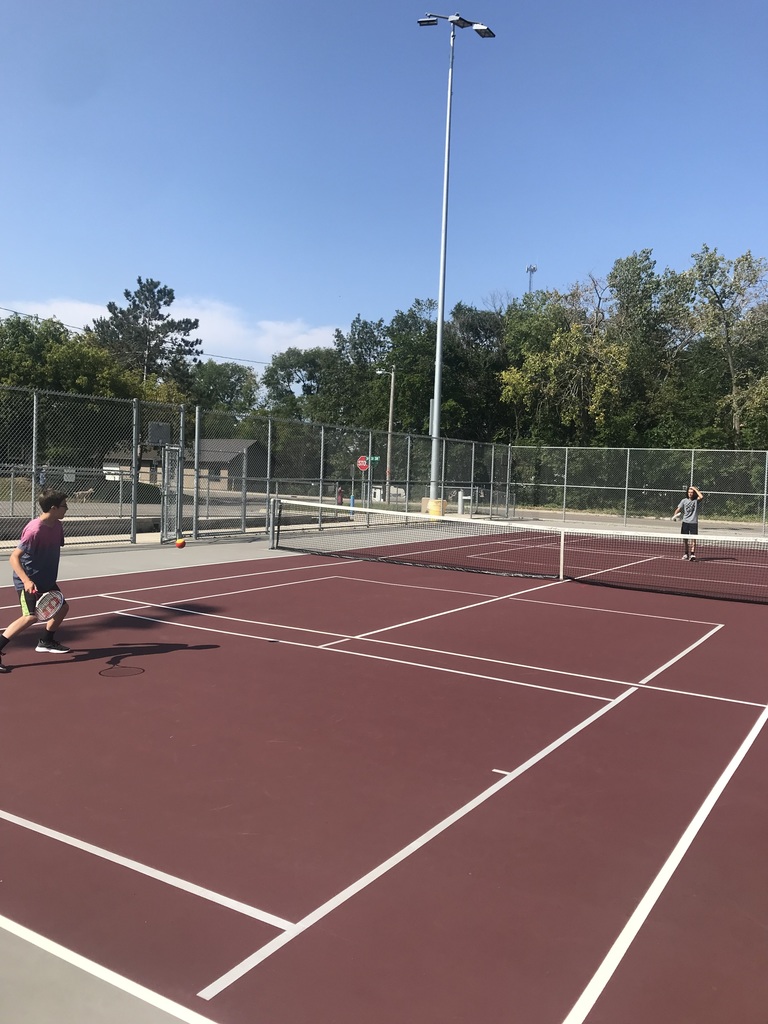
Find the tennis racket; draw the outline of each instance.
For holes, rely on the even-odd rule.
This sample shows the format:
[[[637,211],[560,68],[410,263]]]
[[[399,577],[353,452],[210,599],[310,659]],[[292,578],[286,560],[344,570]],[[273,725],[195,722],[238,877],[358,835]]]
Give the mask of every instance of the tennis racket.
[[[54,617],[64,604],[64,597],[60,590],[50,590],[39,595],[35,605],[35,614],[38,621],[45,622]]]

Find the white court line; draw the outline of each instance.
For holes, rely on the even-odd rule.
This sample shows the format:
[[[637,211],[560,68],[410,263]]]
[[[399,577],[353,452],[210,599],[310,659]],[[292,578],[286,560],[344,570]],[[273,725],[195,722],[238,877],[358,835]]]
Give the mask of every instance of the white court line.
[[[0,819],[92,855],[163,883],[243,915],[265,923],[281,930],[292,927],[291,922],[243,903],[120,855],[39,824],[6,811],[0,809]]]
[[[68,599],[70,605],[74,602],[97,598],[109,597],[117,599],[117,596],[161,590],[166,591],[171,588],[188,586],[193,587],[211,583],[228,581],[282,573],[321,569],[327,572],[329,566],[323,564],[311,566],[299,566],[283,569],[266,570],[221,577],[204,577],[200,579],[170,582],[155,586],[138,586],[121,590],[91,593]],[[141,575],[145,573],[173,572],[182,567],[139,570],[133,570],[115,575]],[[113,578],[109,576],[89,576],[62,581],[64,590],[68,583],[85,579],[90,582]],[[229,593],[247,593],[270,589],[281,584],[276,584],[266,587],[256,587],[241,591],[233,591]],[[0,607],[0,611],[17,609],[18,601],[9,605]],[[299,583],[312,583],[313,579],[295,581]],[[343,578],[335,574],[324,578],[330,579]],[[96,617],[100,612],[79,618]],[[350,564],[356,564],[355,560],[350,560]],[[210,597],[225,595],[206,595]],[[72,621],[72,616],[68,616],[68,620]],[[205,568],[204,565],[194,568]]]
[[[427,615],[414,619],[359,634],[354,639],[365,639],[380,633],[424,622],[445,616],[481,607],[508,599],[513,595],[505,594],[454,608]],[[554,586],[560,586],[570,581],[551,581],[528,588],[520,593],[528,593]]]
[[[518,598],[516,594],[509,594],[509,600],[519,600],[523,603],[533,604],[538,606],[595,612],[615,615],[658,620],[673,623],[700,625],[724,625],[710,620],[699,620],[667,615],[661,615],[652,613],[588,605],[565,603],[567,602],[540,600],[523,597]],[[630,591],[635,595],[638,591]],[[615,595],[615,589],[611,591]]]
[[[444,673],[476,680],[499,682],[508,685],[579,697],[594,700],[609,702],[613,698],[571,690],[501,677],[466,671],[453,667],[437,666],[427,663],[409,661],[404,659],[389,658],[379,655],[351,651],[341,648],[329,648],[325,645],[318,649],[328,650],[332,653],[344,656],[383,661],[389,664],[420,668],[436,672]],[[602,680],[602,681],[635,688],[638,684],[614,680]],[[577,678],[594,679],[594,677],[580,677],[573,673],[557,673]]]
[[[359,637],[346,637],[347,641],[360,639],[368,643],[414,651],[503,666],[593,681],[622,685],[638,685],[633,682],[552,668],[527,664],[446,650],[430,648],[412,644],[403,644],[393,641],[378,639],[372,639],[367,636]],[[339,653],[350,654],[354,653],[334,646],[336,641],[321,645],[321,649],[335,650]],[[402,662],[398,659],[391,659],[397,663],[414,664],[410,662]]]
[[[626,699],[629,695],[637,691],[633,687],[566,732],[521,765],[378,866],[352,884],[235,966],[198,993],[200,997],[207,1000],[213,998],[279,949],[366,888],[503,789],[512,782]]]
[[[691,821],[665,863],[642,898],[606,956],[565,1019],[562,1024],[582,1024],[608,984],[627,951],[647,919],[736,770],[744,759],[768,720],[768,707],[759,717]]]
[[[639,685],[644,685],[652,679],[680,660],[697,647],[706,641],[724,627],[721,625],[717,625],[703,636],[641,680]]]
[[[217,1024],[211,1019],[180,1005],[165,997],[92,961],[77,953],[36,933],[4,916],[0,916],[0,928],[18,938],[116,988],[187,1024]]]
[[[612,698],[604,697],[525,682],[464,671],[453,668],[435,666],[377,655],[354,652],[336,648],[332,648],[290,640],[280,640],[275,642],[285,645],[316,651],[327,650],[332,654],[382,661],[388,664],[422,668],[437,672],[447,673],[475,679],[479,679],[574,696],[580,696],[594,700],[608,701]],[[230,636],[242,637],[247,639],[273,641],[273,638],[265,637],[174,621],[162,620],[125,611],[116,611],[115,614],[130,618],[135,618],[154,623]],[[619,685],[636,686],[636,684],[616,681]]]
[[[431,587],[420,585],[405,583],[397,583],[386,581],[354,576],[335,575],[331,578],[346,582],[359,582],[364,584],[405,589],[417,590],[441,594],[474,596],[479,597],[490,598],[496,596],[492,594],[478,592],[450,589],[443,587]]]
[[[642,565],[650,562],[662,560],[665,556],[660,556],[654,555],[641,558],[619,565],[583,574],[576,577],[569,577],[576,581],[585,580],[597,576],[630,568],[637,565]]]
[[[287,567],[279,569],[264,569],[230,576],[210,577],[203,576],[200,580],[190,580],[164,584],[165,587],[172,587],[222,581],[255,576],[307,571],[314,571],[320,569],[327,570],[328,566],[324,563],[317,563],[308,565]],[[138,570],[134,569],[114,574],[116,576],[139,575],[194,569],[204,570],[211,567],[203,565],[185,566],[150,568]],[[113,575],[109,575],[77,577],[61,582],[66,583],[85,580],[90,581],[102,579],[112,579]],[[242,559],[236,559],[225,562],[216,562],[212,568],[218,568],[223,565],[242,563]],[[113,593],[132,593],[145,588],[139,586],[121,591],[116,591]],[[350,559],[350,564],[357,564],[358,560]],[[162,589],[162,586],[146,588],[147,589]]]
[[[141,601],[134,601],[136,608],[119,610],[110,614],[122,614],[129,615],[133,612],[142,608],[151,608],[164,609],[181,612],[185,614],[231,622],[247,623],[257,626],[263,626],[302,633],[336,637],[342,640],[353,638],[346,634],[339,634],[329,630],[319,630],[311,628],[236,617],[232,615],[224,615],[207,611],[198,611],[181,604]],[[112,598],[108,595],[103,595],[108,599],[123,602],[131,599],[119,598]],[[171,624],[168,620],[150,619],[148,621]],[[191,600],[206,600],[205,596]],[[232,632],[232,635],[247,635]],[[265,639],[259,636],[254,639]]]
[[[145,621],[215,633],[221,635],[272,642],[312,650],[324,650],[341,655],[385,662],[389,664],[420,668],[482,680],[601,700],[609,699],[586,693],[466,671],[453,667],[444,667],[368,653],[345,650],[334,642],[318,645],[292,640],[276,640],[272,637],[249,634],[138,615],[135,611],[119,610],[113,614]],[[363,634],[361,638],[354,636],[341,636],[343,642],[362,638],[365,642],[386,646],[401,647],[407,650],[419,650],[444,656],[493,663],[515,668],[522,668],[575,678],[631,687],[641,686],[656,691],[747,706],[764,707],[764,703],[712,694],[706,694],[667,687],[645,686],[648,682],[722,628],[723,624],[717,624],[712,630],[639,682],[611,679],[566,671],[460,654],[451,651],[404,645],[385,640],[372,640]],[[315,631],[299,627],[277,626],[282,629],[311,633]],[[172,605],[148,604],[137,605],[137,609],[145,607],[176,608]],[[276,624],[255,622],[251,620],[237,620],[258,625],[276,626]],[[207,613],[188,610],[190,614],[208,617]],[[230,621],[230,617],[209,615]],[[324,631],[316,631],[321,635],[334,635]]]

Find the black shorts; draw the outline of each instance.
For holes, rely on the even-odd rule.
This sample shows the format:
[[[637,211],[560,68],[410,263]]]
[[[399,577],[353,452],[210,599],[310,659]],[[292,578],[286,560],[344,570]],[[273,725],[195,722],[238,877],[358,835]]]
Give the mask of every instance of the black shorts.
[[[686,535],[692,535],[696,536],[698,533],[698,523],[689,523],[683,522],[681,525],[681,534]]]
[[[22,613],[24,615],[34,615],[36,606],[37,600],[43,591],[39,591],[33,594],[29,594],[23,588],[19,590],[17,587],[17,593],[19,597]],[[58,582],[49,589],[54,590],[59,590]]]

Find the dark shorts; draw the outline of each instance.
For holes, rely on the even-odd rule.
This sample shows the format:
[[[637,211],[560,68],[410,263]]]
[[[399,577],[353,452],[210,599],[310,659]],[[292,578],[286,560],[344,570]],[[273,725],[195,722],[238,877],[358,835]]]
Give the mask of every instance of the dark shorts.
[[[687,523],[683,522],[681,525],[681,534],[686,535],[692,535],[696,536],[698,533],[698,523]]]
[[[42,592],[31,594],[27,593],[24,589],[17,590],[23,615],[34,615],[37,601],[38,598]],[[50,590],[60,590],[58,584],[55,584]]]

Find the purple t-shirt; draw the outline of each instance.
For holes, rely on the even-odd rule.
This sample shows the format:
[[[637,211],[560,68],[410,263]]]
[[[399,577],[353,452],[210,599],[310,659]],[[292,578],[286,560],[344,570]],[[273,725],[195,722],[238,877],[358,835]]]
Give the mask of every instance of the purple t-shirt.
[[[57,581],[61,547],[64,543],[64,534],[61,522],[57,521],[45,522],[39,518],[33,520],[24,528],[18,546],[23,551],[20,560],[25,572],[34,583],[40,593],[53,589]],[[13,584],[20,593],[25,587],[15,571],[13,575]]]

